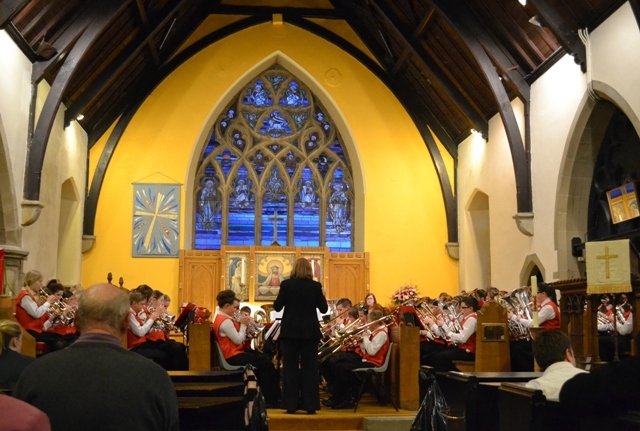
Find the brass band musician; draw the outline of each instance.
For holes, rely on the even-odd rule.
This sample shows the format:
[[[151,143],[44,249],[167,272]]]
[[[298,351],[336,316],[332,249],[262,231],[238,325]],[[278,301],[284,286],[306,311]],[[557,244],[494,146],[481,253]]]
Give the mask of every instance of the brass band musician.
[[[552,285],[540,281],[537,286],[536,304],[538,305],[538,325],[544,329],[560,329],[560,313],[556,301],[555,290]],[[508,318],[513,320],[514,319],[526,328],[532,328],[534,324],[532,319],[528,319],[512,312],[508,314]]]
[[[442,350],[426,355],[423,361],[425,365],[431,366],[437,371],[456,371],[457,369],[453,363],[454,360],[472,361],[475,360],[476,341],[476,333],[478,301],[474,298],[468,296],[459,298],[459,309],[462,319],[459,323],[460,327],[458,332],[454,332],[454,325],[446,327],[446,337],[452,343]]]
[[[602,300],[601,310],[598,311],[598,321],[597,325],[599,337],[598,335],[599,356],[601,360],[607,362],[613,361],[615,356],[615,342],[614,337],[617,333],[618,345],[618,358],[626,357],[631,349],[631,342],[633,327],[633,316],[630,305],[626,300],[628,294],[622,294],[620,300],[621,304],[614,306],[614,301],[606,295]]]

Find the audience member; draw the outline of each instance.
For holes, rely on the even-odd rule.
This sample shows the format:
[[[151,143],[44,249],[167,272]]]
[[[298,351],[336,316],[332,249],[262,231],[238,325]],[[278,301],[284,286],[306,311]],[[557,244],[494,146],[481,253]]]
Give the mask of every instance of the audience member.
[[[23,371],[29,364],[35,360],[34,358],[20,354],[22,343],[22,329],[18,323],[11,320],[0,320],[0,388],[5,389],[12,389],[15,385]]]
[[[48,417],[41,411],[29,404],[6,395],[0,393],[0,412],[3,412],[0,424],[0,431],[51,431],[51,426]]]
[[[564,383],[576,375],[587,372],[577,367],[569,338],[565,333],[559,330],[547,330],[541,332],[533,343],[533,350],[535,359],[540,367],[544,372],[542,376],[536,379],[527,382],[526,386],[533,389],[541,389],[547,400],[554,401],[558,401],[560,390]]]
[[[179,429],[177,398],[175,389],[166,371],[151,361],[121,347],[120,337],[124,336],[128,324],[129,310],[129,297],[117,287],[109,284],[98,284],[86,290],[80,298],[76,321],[82,335],[73,345],[55,354],[43,356],[25,369],[13,392],[14,396],[40,409],[48,415],[54,431],[95,430],[175,430]]]

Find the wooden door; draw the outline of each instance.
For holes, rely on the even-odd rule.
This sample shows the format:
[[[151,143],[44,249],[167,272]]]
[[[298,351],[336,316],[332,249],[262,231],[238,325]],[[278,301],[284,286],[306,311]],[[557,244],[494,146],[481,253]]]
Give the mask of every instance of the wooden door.
[[[369,289],[369,254],[364,252],[340,252],[336,253],[330,253],[330,257],[328,261],[328,279],[326,279],[327,299],[333,299],[348,298],[355,304],[363,300]]]
[[[216,307],[216,298],[217,294],[220,290],[221,268],[221,256],[219,251],[181,250],[180,255],[180,263],[179,276],[180,280],[179,291],[180,303],[193,302],[199,307],[205,307],[213,313]]]

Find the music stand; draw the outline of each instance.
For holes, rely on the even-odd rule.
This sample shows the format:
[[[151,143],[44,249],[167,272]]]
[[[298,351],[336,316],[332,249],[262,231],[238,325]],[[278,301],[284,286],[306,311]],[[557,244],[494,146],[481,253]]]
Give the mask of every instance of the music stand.
[[[184,307],[183,305],[182,310],[179,316],[175,322],[175,327],[179,328],[183,332],[185,332],[186,326],[194,321],[196,313],[197,307],[194,303],[188,302]]]

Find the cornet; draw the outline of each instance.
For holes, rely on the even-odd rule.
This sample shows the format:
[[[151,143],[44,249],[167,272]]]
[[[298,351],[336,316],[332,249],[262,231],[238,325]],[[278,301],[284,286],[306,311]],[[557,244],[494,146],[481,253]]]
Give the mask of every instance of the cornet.
[[[264,326],[257,324],[249,315],[249,323],[247,324],[247,328],[246,333],[248,338],[254,339],[264,330]],[[244,317],[240,311],[236,311],[233,316],[234,320],[239,323],[243,320]]]

